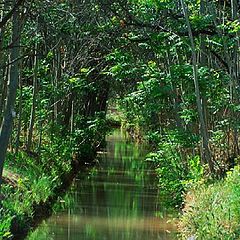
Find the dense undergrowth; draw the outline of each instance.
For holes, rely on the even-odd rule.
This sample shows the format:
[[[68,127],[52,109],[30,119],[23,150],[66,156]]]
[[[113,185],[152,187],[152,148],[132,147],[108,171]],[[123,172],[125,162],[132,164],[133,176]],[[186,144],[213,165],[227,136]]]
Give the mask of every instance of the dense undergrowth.
[[[147,155],[146,160],[153,163],[156,169],[161,194],[165,197],[169,206],[174,206],[179,209],[183,209],[179,221],[179,239],[224,240],[240,239],[240,226],[239,222],[240,216],[240,210],[239,206],[240,202],[240,167],[236,166],[233,170],[227,172],[226,177],[218,180],[208,175],[206,169],[201,163],[200,155],[187,154],[187,149],[193,147],[194,140],[191,141],[187,136],[179,136],[180,133],[171,131],[164,135],[160,135],[159,132],[152,132],[144,135],[143,138],[151,144],[153,151]],[[186,146],[187,142],[192,144]]]
[[[170,132],[165,136],[162,136],[158,141],[154,143],[156,149],[149,153],[146,160],[152,162],[155,166],[160,188],[163,195],[167,197],[168,201],[172,206],[181,207],[183,199],[183,194],[186,188],[191,184],[193,184],[198,181],[202,178],[204,173],[204,169],[201,165],[200,161],[200,157],[197,155],[195,156],[191,154],[187,155],[184,155],[184,142],[182,142],[176,137],[176,133]],[[148,141],[150,136],[147,136]],[[151,139],[152,145],[153,143]]]
[[[8,154],[4,175],[5,182],[2,187],[2,194],[3,198],[1,211],[0,234],[0,239],[11,238],[13,233],[24,233],[32,223],[33,216],[36,215],[37,207],[45,204],[57,194],[61,187],[69,179],[66,179],[72,171],[76,170],[76,165],[84,165],[84,163],[93,160],[97,149],[103,141],[105,134],[108,129],[106,122],[103,118],[82,120],[81,129],[76,129],[72,136],[65,137],[56,135],[50,136],[46,135],[43,139],[44,143],[39,153],[27,153],[21,150],[17,155],[13,153]]]
[[[186,239],[191,236],[195,236],[196,239],[207,240],[217,239],[228,240],[240,239],[240,223],[239,225],[240,211],[239,205],[240,203],[240,169],[238,165],[233,171],[228,172],[226,179],[212,183],[204,183],[200,182],[193,187],[190,192],[186,195],[184,213],[181,219],[180,229],[182,234],[181,235],[182,239]]]
[[[210,240],[214,239],[231,240],[240,238],[240,227],[239,223],[240,213],[239,207],[240,201],[240,167],[237,166],[226,173],[226,176],[220,179],[209,175],[207,168],[202,163],[196,145],[198,140],[196,136],[187,134],[180,131],[173,130],[167,131],[161,134],[159,131],[149,131],[145,132],[141,129],[142,138],[149,142],[152,147],[152,151],[147,156],[146,160],[154,164],[159,182],[159,186],[162,194],[170,205],[183,210],[179,220],[179,239],[193,239]],[[129,126],[132,127],[131,132],[139,133],[139,125],[126,124],[126,119],[123,121],[126,127],[129,131]],[[233,161],[237,164],[238,158]],[[194,156],[194,149],[197,149]]]

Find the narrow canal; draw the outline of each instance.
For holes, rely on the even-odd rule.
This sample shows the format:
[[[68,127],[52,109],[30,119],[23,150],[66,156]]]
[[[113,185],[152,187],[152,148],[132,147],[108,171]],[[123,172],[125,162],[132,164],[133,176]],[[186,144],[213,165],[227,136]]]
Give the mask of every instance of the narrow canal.
[[[175,239],[175,228],[172,220],[172,213],[166,207],[159,192],[153,170],[143,161],[147,151],[146,146],[132,142],[128,137],[126,133],[116,129],[107,139],[106,149],[98,155],[98,162],[91,172],[84,177],[77,177],[66,196],[57,203],[55,207],[55,212],[50,218],[46,220],[32,233],[28,236],[28,240],[122,240],[163,240]]]

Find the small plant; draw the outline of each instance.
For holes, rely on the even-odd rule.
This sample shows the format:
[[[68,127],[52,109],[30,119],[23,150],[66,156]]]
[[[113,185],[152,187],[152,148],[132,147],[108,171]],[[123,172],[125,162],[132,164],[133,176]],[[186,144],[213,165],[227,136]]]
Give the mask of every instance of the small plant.
[[[12,223],[13,216],[2,208],[0,210],[1,221],[0,228],[0,237],[9,238],[11,237],[11,232],[9,230],[11,226],[11,221]]]
[[[240,223],[239,225],[240,213],[239,207],[240,203],[240,167],[235,167],[233,171],[228,173],[226,179],[210,184],[196,183],[186,197],[185,207],[180,226],[182,239],[185,239],[194,235],[198,239],[204,240],[221,239],[240,239]]]
[[[159,186],[163,194],[170,196],[171,202],[173,205],[177,205],[181,204],[182,200],[182,195],[186,187],[190,182],[194,182],[200,180],[203,176],[203,169],[200,163],[200,157],[198,156],[192,157],[191,155],[185,159],[180,149],[185,145],[187,140],[182,136],[177,135],[170,131],[166,138],[162,137],[158,145],[157,150],[149,154],[148,155],[146,160],[154,163],[159,181]],[[152,138],[157,139],[155,135],[151,135]]]

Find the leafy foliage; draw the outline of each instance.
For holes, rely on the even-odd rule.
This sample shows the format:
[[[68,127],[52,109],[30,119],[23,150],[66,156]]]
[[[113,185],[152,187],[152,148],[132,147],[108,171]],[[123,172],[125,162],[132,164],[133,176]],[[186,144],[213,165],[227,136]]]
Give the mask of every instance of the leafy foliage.
[[[151,153],[147,156],[146,160],[154,163],[159,181],[159,186],[163,195],[168,197],[170,199],[172,205],[181,205],[182,201],[182,194],[187,185],[191,183],[192,184],[197,181],[203,178],[204,171],[201,165],[199,156],[194,156],[190,155],[186,158],[184,156],[184,152],[180,149],[186,148],[188,143],[188,147],[190,147],[188,141],[183,136],[179,137],[180,133],[172,132],[167,133],[165,138],[162,137],[158,143],[158,146],[156,147],[157,151]]]
[[[213,184],[203,184],[199,183],[189,194],[186,199],[185,213],[181,220],[182,236],[184,240],[187,237],[195,235],[199,239],[239,239],[239,233],[239,196],[240,192],[239,185],[239,167],[237,167],[231,172],[229,172],[225,181],[220,181]]]

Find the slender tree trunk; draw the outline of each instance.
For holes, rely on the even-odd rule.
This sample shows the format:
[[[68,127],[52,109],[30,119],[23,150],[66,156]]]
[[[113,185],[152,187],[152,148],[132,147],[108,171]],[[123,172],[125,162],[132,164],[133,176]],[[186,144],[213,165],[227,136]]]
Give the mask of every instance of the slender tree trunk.
[[[57,124],[61,122],[61,120],[59,118],[59,113],[61,113],[60,109],[59,108],[60,103],[58,98],[57,90],[58,92],[59,83],[61,76],[61,60],[62,62],[60,48],[59,46],[57,50],[56,49],[56,54],[55,59],[56,57],[54,64],[54,70],[55,74],[53,80],[53,85],[54,91],[57,96],[54,96],[54,102],[55,104],[53,105],[54,107],[53,111],[54,115],[54,122]]]
[[[200,37],[200,62],[202,66],[206,66],[207,60],[205,51],[206,47],[205,41],[205,37],[206,36],[202,35]],[[201,0],[200,5],[200,13],[203,17],[206,13],[206,0]]]
[[[233,96],[240,93],[239,89],[238,89],[237,94],[235,90],[236,87],[234,86],[238,85],[238,88],[240,87],[240,81],[238,71],[238,61],[239,59],[238,54],[239,44],[239,40],[236,40],[236,42],[233,49],[232,64],[231,63],[232,69],[231,68],[233,82],[232,85],[232,89],[233,93],[232,94]],[[238,130],[234,123],[233,129],[234,141],[233,143],[234,147],[234,154],[239,154],[240,150],[239,151],[238,136]],[[237,20],[238,18],[238,13],[237,15],[238,7],[238,0],[231,0],[231,6],[232,20]],[[232,116],[234,117],[236,123],[238,120],[239,116]],[[235,101],[239,102],[239,97],[236,97]],[[238,34],[236,34],[236,38],[238,38]],[[239,115],[237,113],[233,115]],[[233,98],[233,103],[234,101],[234,96]]]
[[[15,149],[15,155],[17,155],[19,150],[20,138],[21,131],[22,117],[22,88],[21,77],[20,75],[19,84],[20,93],[19,100],[19,104],[18,117],[17,132],[16,138]]]
[[[7,150],[8,145],[12,130],[13,120],[16,114],[14,110],[14,107],[16,99],[16,94],[18,86],[19,70],[19,65],[18,67],[19,61],[15,59],[19,59],[20,51],[19,47],[20,43],[20,29],[19,24],[20,26],[19,17],[19,11],[15,11],[13,15],[13,23],[12,36],[13,46],[11,50],[10,57],[10,62],[13,62],[10,68],[9,78],[8,89],[6,104],[4,116],[0,130],[0,185],[1,187],[3,169],[6,156]]]
[[[4,101],[5,93],[4,95],[5,83],[5,68],[2,67],[7,61],[6,57],[7,57],[3,50],[2,51],[3,46],[3,42],[5,33],[5,27],[4,27],[0,29],[0,52],[1,56],[0,59],[0,69],[1,67],[0,73],[0,92],[3,94],[0,94],[0,126],[2,122],[2,115],[4,111]],[[3,6],[3,8],[2,13],[0,17],[0,21],[2,21],[4,14],[4,13],[7,9],[8,3],[7,5],[7,1],[4,1]]]
[[[33,132],[35,120],[36,105],[38,88],[37,79],[37,45],[35,49],[34,60],[34,68],[33,85],[33,90],[32,105],[30,119],[27,141],[26,150],[29,151],[31,150],[32,142]]]
[[[71,114],[70,127],[70,131],[72,135],[74,131],[74,99],[72,102],[71,110]]]
[[[212,159],[211,153],[209,148],[209,144],[208,133],[204,117],[202,102],[199,86],[198,75],[198,69],[197,58],[196,49],[193,37],[192,30],[190,25],[187,7],[184,0],[181,0],[181,2],[186,22],[188,30],[189,36],[189,37],[191,44],[193,63],[193,75],[195,88],[196,100],[197,107],[201,134],[203,146],[203,156],[204,161],[208,163],[209,169],[212,174],[214,171],[214,165]]]
[[[205,37],[206,36],[202,35],[200,37],[200,64],[202,67],[206,67],[207,65],[206,49]],[[202,104],[203,112],[206,128],[207,129],[209,129],[208,112],[207,103],[207,99],[206,94],[207,93],[203,92],[201,98],[202,96]],[[206,14],[206,0],[201,0],[200,5],[200,14],[203,16],[207,15]]]
[[[3,70],[2,81],[2,85],[0,90],[1,94],[0,101],[0,110],[1,108],[0,117],[0,124],[2,124],[3,117],[5,104],[7,92],[7,88],[9,75],[9,68],[11,67],[7,67]],[[8,62],[9,62],[9,60],[5,61]]]
[[[38,155],[40,156],[41,153],[42,143],[43,127],[43,121],[41,118],[39,126],[39,133],[38,148]]]

